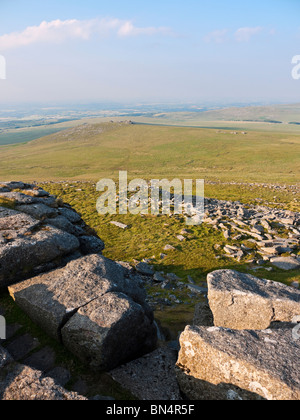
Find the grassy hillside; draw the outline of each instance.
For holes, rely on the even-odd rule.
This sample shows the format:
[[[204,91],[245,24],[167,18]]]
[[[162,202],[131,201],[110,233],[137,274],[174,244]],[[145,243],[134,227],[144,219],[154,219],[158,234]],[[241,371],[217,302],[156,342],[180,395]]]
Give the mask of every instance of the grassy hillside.
[[[188,127],[167,127],[105,123],[103,124],[85,124],[24,144],[0,147],[1,159],[0,178],[4,180],[14,179],[31,180],[59,180],[63,179],[98,180],[104,177],[117,178],[119,170],[127,170],[131,178],[139,177],[150,179],[155,177],[180,178],[203,178],[211,180],[253,182],[296,183],[299,181],[300,165],[300,136],[295,134],[250,131],[245,134],[213,129],[203,129]]]

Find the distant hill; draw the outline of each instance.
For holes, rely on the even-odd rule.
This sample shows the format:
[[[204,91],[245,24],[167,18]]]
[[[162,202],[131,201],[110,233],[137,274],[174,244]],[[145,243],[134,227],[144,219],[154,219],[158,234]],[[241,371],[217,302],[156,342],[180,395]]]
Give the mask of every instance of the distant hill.
[[[97,181],[102,178],[117,178],[120,170],[127,170],[129,177],[148,179],[165,177],[171,179],[175,177],[184,178],[232,181],[253,182],[299,183],[300,163],[300,135],[292,133],[254,130],[245,132],[237,130],[205,129],[193,127],[177,127],[107,122],[100,124],[83,124],[25,144],[1,147],[0,180],[22,179],[27,181],[54,180],[92,180]],[[281,128],[283,124],[273,124]]]

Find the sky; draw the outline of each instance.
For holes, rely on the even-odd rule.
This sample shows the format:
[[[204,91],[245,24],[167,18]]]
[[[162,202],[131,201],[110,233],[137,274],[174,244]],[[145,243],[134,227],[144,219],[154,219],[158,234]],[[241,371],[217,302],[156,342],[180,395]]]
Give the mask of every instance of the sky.
[[[300,79],[292,78],[292,58],[300,54],[300,0],[184,0],[154,0],[150,1],[132,0],[75,0],[0,0],[0,104],[41,102],[51,104],[100,102],[145,103],[235,103],[285,103],[300,102]]]

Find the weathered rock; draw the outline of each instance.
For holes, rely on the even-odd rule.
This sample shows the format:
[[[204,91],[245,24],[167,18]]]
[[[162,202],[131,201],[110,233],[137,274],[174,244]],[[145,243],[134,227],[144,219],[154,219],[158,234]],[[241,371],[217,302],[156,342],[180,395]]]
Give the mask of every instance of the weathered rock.
[[[153,277],[153,280],[158,283],[162,283],[165,282],[166,279],[158,272],[156,272]]]
[[[71,209],[64,207],[59,207],[58,210],[61,216],[65,217],[67,219],[72,223],[78,223],[81,221],[81,217],[78,213]]]
[[[14,237],[24,235],[29,232],[33,230],[38,226],[39,226],[40,222],[30,216],[11,209],[0,207],[0,230],[1,234],[7,237]]]
[[[193,400],[221,400],[232,399],[255,400],[259,399],[278,400],[300,400],[300,349],[299,342],[292,340],[292,331],[288,329],[257,331],[241,331],[212,327],[192,327],[188,326],[180,337],[181,348],[176,368],[177,376],[181,389],[187,397]]]
[[[73,235],[77,236],[77,226],[74,226],[68,219],[63,216],[59,216],[49,219],[45,219],[44,222],[45,223],[49,225],[53,226],[57,228],[65,231]]]
[[[83,397],[74,392],[70,392],[55,383],[53,379],[48,377],[43,376],[42,372],[33,369],[29,367],[12,363],[5,368],[0,370],[0,400],[5,401],[10,400],[14,401],[47,400],[45,401],[53,400],[57,400],[61,401],[66,400],[87,400]]]
[[[25,277],[37,266],[51,261],[57,258],[71,253],[79,248],[79,242],[77,238],[65,232],[49,226],[44,226],[25,235],[21,229],[20,238],[18,235],[7,243],[0,246],[0,257],[1,261],[0,272],[0,287],[6,286]]]
[[[32,184],[26,184],[20,181],[12,181],[8,182],[1,182],[0,185],[1,187],[5,187],[10,191],[16,189],[26,189],[26,188],[30,189],[36,187]]]
[[[143,288],[134,281],[126,279],[124,275],[125,269],[114,262],[99,255],[90,255],[70,262],[66,267],[35,277],[9,287],[9,292],[16,302],[30,317],[35,322],[43,328],[48,334],[57,339],[60,339],[60,328],[76,310],[96,299],[108,292],[115,291],[121,291],[131,295],[142,304],[145,298],[145,293]]]
[[[120,228],[124,230],[128,228],[128,226],[119,222],[113,221],[110,222],[110,223],[115,226]]]
[[[300,269],[300,260],[299,262],[296,258],[290,257],[277,257],[271,259],[271,263],[278,268],[286,271]]]
[[[0,193],[0,197],[4,199],[8,200],[16,204],[17,205],[28,205],[33,204],[42,203],[49,206],[55,206],[56,201],[55,197],[51,196],[47,197],[35,197],[19,192],[10,192],[6,193]]]
[[[153,268],[146,263],[142,262],[139,262],[135,267],[138,273],[149,276],[154,275],[155,272],[154,272]]]
[[[251,275],[241,273],[231,270],[218,270],[208,275],[208,294],[209,304],[214,316],[214,324],[219,327],[223,327],[241,330],[242,329],[267,329],[273,321],[291,322],[294,317],[300,314],[300,291],[277,282],[257,278]]]
[[[193,322],[193,325],[198,326],[213,326],[214,324],[213,315],[211,310],[207,301],[203,301],[205,302],[200,302],[196,305],[195,310]]]
[[[29,215],[35,218],[40,220],[51,217],[55,217],[57,214],[57,210],[46,205],[42,203],[38,203],[36,204],[24,205],[16,206],[16,210]]]
[[[177,400],[182,399],[176,377],[174,367],[177,360],[177,352],[164,346],[164,348],[160,348],[149,354],[127,364],[119,367],[109,372],[110,376],[124,388],[128,390],[140,400],[164,401]]]
[[[164,251],[175,251],[175,247],[174,247],[171,245],[167,244],[164,248]]]
[[[125,295],[120,293],[106,293],[105,295],[93,301],[79,310],[66,324],[61,331],[63,344],[81,360],[86,363],[92,368],[103,370],[108,370],[112,369],[120,364],[152,350],[156,343],[156,330],[155,326],[146,315],[141,305],[139,305]]]
[[[104,250],[105,246],[105,245],[101,239],[94,236],[82,236],[79,238],[81,250],[84,255],[100,253]]]

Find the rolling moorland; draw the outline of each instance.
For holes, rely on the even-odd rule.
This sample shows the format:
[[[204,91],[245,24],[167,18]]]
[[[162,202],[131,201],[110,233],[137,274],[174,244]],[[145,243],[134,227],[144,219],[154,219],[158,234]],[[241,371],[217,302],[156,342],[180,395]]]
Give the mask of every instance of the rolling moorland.
[[[288,123],[300,121],[296,107],[287,107],[283,110],[251,109],[205,111],[202,115],[176,113],[129,118],[134,121],[119,122],[120,118],[80,120],[59,124],[67,124],[64,129],[50,135],[25,143],[1,146],[0,179],[4,181],[12,180],[33,181],[71,206],[82,215],[83,220],[99,235],[106,245],[103,254],[108,258],[133,264],[143,260],[165,276],[171,275],[171,287],[162,287],[159,282],[146,282],[146,287],[156,318],[169,339],[176,339],[177,335],[193,318],[195,305],[202,297],[183,286],[191,283],[205,290],[207,273],[222,268],[236,269],[259,277],[282,282],[289,285],[300,280],[299,270],[285,271],[262,259],[260,252],[249,238],[234,236],[225,237],[223,231],[208,223],[187,228],[184,218],[179,216],[99,215],[96,210],[96,202],[99,194],[96,190],[96,183],[103,178],[111,178],[117,181],[120,170],[127,170],[129,179],[140,178],[148,180],[155,178],[205,179],[205,197],[214,199],[239,202],[247,208],[263,206],[270,208],[296,212],[300,211],[299,179],[300,169],[300,125]],[[223,250],[228,245],[232,247],[246,246],[248,250],[239,260],[226,255]],[[289,232],[284,225],[273,223],[279,237],[288,238]],[[20,318],[20,313],[4,297],[4,304],[10,307],[13,322]],[[121,222],[128,227],[124,230],[112,225],[112,221]],[[173,246],[172,252],[165,252],[165,245]],[[0,205],[13,206],[13,203],[0,201]],[[33,327],[28,319],[25,324],[30,331]],[[185,229],[184,240],[177,239]],[[299,256],[299,247],[292,252]]]
[[[266,131],[291,133],[300,134],[300,105],[244,106],[237,104],[233,107],[227,108],[211,104],[200,107],[196,105],[140,105],[130,106],[105,105],[101,104],[87,107],[82,106],[58,107],[26,107],[19,110],[12,109],[0,110],[0,146],[27,142],[36,139],[68,129],[86,123],[98,123],[131,119],[140,124],[148,124],[210,128],[228,130]]]

